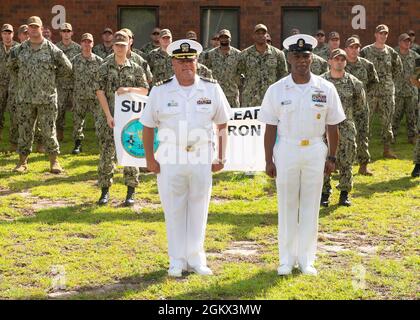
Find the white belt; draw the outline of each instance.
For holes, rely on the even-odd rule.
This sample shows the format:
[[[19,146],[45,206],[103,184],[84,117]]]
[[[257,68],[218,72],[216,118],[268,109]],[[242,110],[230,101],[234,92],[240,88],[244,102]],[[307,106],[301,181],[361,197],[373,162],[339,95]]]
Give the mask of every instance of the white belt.
[[[307,139],[296,139],[284,137],[280,136],[280,138],[279,136],[280,142],[284,142],[288,144],[302,146],[308,146],[316,144],[324,141],[322,137],[319,137]]]

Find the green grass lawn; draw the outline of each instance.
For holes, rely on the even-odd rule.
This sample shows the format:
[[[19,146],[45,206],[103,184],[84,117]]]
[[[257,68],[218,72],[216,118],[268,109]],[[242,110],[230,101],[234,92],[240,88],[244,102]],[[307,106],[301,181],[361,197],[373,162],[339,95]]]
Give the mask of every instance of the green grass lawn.
[[[292,276],[277,277],[278,256],[277,245],[277,211],[274,182],[262,173],[251,176],[240,173],[225,172],[214,175],[213,197],[210,207],[206,241],[209,264],[216,276],[203,278],[192,273],[178,280],[167,277],[168,262],[165,226],[154,175],[142,174],[141,184],[136,193],[137,205],[133,208],[121,208],[126,190],[122,180],[122,169],[118,170],[111,190],[112,204],[106,208],[95,205],[100,193],[96,185],[98,150],[91,117],[88,122],[83,155],[72,156],[71,121],[68,113],[66,133],[60,160],[66,171],[64,175],[56,176],[48,173],[49,166],[46,155],[32,153],[29,162],[30,172],[22,175],[11,173],[18,158],[16,154],[0,156],[0,299],[47,299],[51,298],[80,299],[419,299],[419,214],[420,196],[419,179],[411,178],[413,146],[406,143],[405,132],[401,132],[399,142],[395,148],[400,160],[381,160],[382,153],[376,125],[371,145],[373,177],[355,176],[352,197],[353,207],[337,207],[338,191],[334,190],[331,207],[321,209],[318,259],[316,265],[319,277],[305,276],[296,271]],[[3,138],[0,148],[4,149],[8,147]]]

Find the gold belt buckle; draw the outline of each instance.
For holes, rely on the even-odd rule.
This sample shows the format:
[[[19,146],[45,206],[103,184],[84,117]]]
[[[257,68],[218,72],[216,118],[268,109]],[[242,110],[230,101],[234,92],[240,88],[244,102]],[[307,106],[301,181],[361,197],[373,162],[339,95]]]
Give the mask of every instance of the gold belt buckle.
[[[310,141],[306,139],[302,140],[300,142],[301,147],[302,146],[308,146],[310,143]]]
[[[186,146],[185,150],[188,152],[190,152],[194,151],[194,146],[192,146],[188,145],[190,146]]]

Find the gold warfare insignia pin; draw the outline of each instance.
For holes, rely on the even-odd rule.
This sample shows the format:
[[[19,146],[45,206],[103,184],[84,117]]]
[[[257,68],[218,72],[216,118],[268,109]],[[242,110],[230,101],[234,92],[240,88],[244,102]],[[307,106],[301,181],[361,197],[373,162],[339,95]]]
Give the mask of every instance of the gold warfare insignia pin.
[[[321,118],[321,114],[318,113],[317,115],[317,119],[320,120]]]

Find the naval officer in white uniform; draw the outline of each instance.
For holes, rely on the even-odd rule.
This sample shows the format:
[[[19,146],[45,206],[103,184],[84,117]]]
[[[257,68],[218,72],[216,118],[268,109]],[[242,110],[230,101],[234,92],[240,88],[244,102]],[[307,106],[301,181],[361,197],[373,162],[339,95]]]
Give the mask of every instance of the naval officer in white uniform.
[[[314,268],[317,240],[319,207],[324,174],[330,174],[335,168],[336,152],[339,136],[337,124],[346,118],[337,91],[331,83],[311,73],[312,51],[317,45],[317,40],[309,35],[297,34],[286,39],[283,44],[289,52],[287,57],[292,69],[291,74],[270,86],[265,95],[258,119],[266,124],[265,142],[266,172],[270,177],[275,177],[278,197],[278,210],[279,228],[278,232],[280,266],[277,271],[279,275],[289,275],[296,264],[304,274],[316,275],[318,271]],[[328,138],[328,147],[322,139],[326,130]]]
[[[202,275],[211,275],[212,271],[208,268],[204,248],[205,231],[212,185],[212,172],[222,171],[225,161],[225,152],[227,137],[226,127],[232,113],[228,102],[219,84],[214,80],[201,78],[196,75],[197,57],[202,51],[201,45],[196,41],[183,39],[173,42],[168,48],[168,52],[171,57],[175,76],[156,85],[151,91],[148,103],[140,120],[144,127],[143,136],[148,170],[156,173],[159,193],[165,216],[170,264],[168,274],[173,277],[181,277],[183,271],[192,271]],[[155,156],[153,150],[154,128],[158,128],[159,146]],[[215,126],[218,145],[218,150],[214,151],[214,133],[213,126]]]

